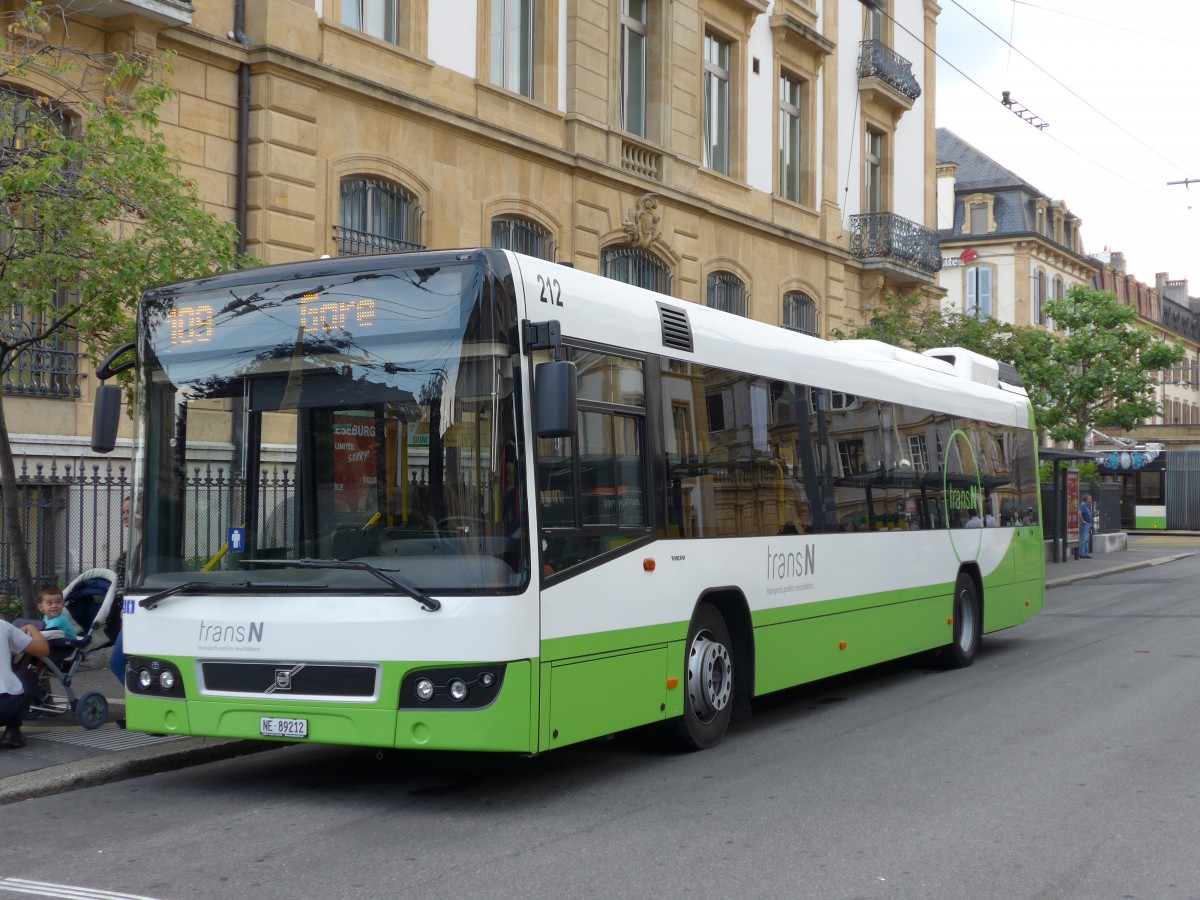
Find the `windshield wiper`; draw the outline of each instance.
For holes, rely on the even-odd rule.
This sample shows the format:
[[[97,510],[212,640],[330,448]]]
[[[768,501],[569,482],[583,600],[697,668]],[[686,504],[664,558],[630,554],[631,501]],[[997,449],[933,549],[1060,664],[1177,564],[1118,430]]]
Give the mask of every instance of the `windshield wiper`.
[[[382,570],[368,563],[360,561],[346,561],[334,559],[308,559],[292,560],[270,559],[244,559],[242,564],[251,564],[264,566],[353,570],[365,571],[416,600],[427,611],[434,612],[441,608],[441,603],[417,587],[410,585],[388,573],[396,570]]]
[[[173,595],[196,589],[218,590],[243,589],[248,589],[252,587],[252,583],[248,581],[235,583],[222,582],[190,581],[161,590],[142,599],[138,603],[139,607],[147,609],[153,609],[163,600]]]

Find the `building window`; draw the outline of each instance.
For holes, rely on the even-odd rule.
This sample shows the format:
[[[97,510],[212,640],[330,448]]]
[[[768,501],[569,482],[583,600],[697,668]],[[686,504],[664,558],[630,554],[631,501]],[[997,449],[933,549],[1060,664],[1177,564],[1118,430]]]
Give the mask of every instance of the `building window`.
[[[712,308],[721,310],[745,317],[748,313],[749,293],[744,283],[734,274],[727,272],[713,272],[707,278],[707,305]]]
[[[527,97],[533,98],[534,10],[534,0],[492,0],[491,17],[491,80],[494,84]]]
[[[992,269],[984,267],[971,267],[966,270],[967,287],[966,314],[982,320],[993,316],[992,299]]]
[[[781,197],[796,202],[802,201],[802,82],[785,72],[780,77],[779,98],[779,192]]]
[[[842,478],[869,472],[870,468],[867,458],[864,441],[860,440],[838,440],[837,449]]]
[[[969,232],[972,234],[982,234],[987,233],[989,229],[988,217],[988,208],[986,204],[980,203],[970,205],[970,219]]]
[[[79,396],[79,369],[80,355],[77,336],[72,329],[55,326],[61,316],[79,300],[70,286],[60,285],[48,302],[14,305],[5,311],[0,323],[0,339],[8,348],[13,357],[12,365],[3,374],[0,384],[5,392],[48,397],[74,398]],[[0,168],[6,167],[5,161],[9,154],[18,157],[31,151],[29,144],[30,131],[35,125],[71,134],[74,130],[67,114],[59,104],[0,85]],[[14,207],[5,208],[6,215],[0,222],[0,259],[22,254],[24,248],[18,241],[40,244],[54,240],[53,223],[40,223],[35,212]],[[50,328],[56,328],[52,336],[39,339]],[[20,235],[7,229],[14,226],[20,229]]]
[[[520,217],[499,217],[493,220],[491,238],[493,247],[509,250],[549,261],[556,261],[557,245],[549,231],[537,223]]]
[[[861,406],[862,401],[857,395],[849,394],[843,392],[814,389],[810,394],[810,410],[814,415],[819,411],[842,411],[856,409]]]
[[[637,286],[669,296],[671,291],[672,273],[667,265],[651,253],[640,249],[622,246],[603,249],[601,253],[601,274],[613,280]]]
[[[415,197],[400,186],[382,180],[359,177],[343,178],[341,183],[340,224],[335,230],[339,256],[363,255],[407,250],[424,249],[421,236],[423,211]]]
[[[812,298],[803,292],[792,291],[785,294],[783,306],[783,326],[788,329],[813,336],[819,337],[817,304]]]
[[[397,0],[341,0],[342,24],[389,43],[397,44]]]
[[[907,437],[908,451],[908,457],[914,470],[918,472],[925,472],[929,471],[926,435],[920,435],[911,435]]]
[[[56,292],[52,307],[38,310],[21,305],[10,307],[7,315],[0,323],[0,339],[7,345],[15,360],[10,368],[5,371],[0,382],[5,392],[43,397],[75,398],[79,396],[79,374],[80,352],[76,333],[68,329],[60,329],[50,336],[37,340],[38,336],[46,333],[67,309],[79,301],[74,292],[61,289]],[[16,344],[32,339],[36,342],[23,346],[19,351],[13,349]]]
[[[704,75],[704,135],[703,162],[704,166],[728,176],[730,169],[730,43],[706,31],[704,42],[705,52]]]
[[[865,15],[864,28],[864,40],[883,41],[884,37],[883,29],[884,19],[883,8],[884,0],[864,0],[864,11]]]
[[[641,137],[646,137],[647,71],[647,0],[622,0],[621,29],[621,48],[622,126],[626,131]]]
[[[1046,275],[1043,270],[1039,269],[1034,272],[1032,289],[1033,297],[1033,315],[1034,323],[1040,325],[1045,324],[1045,318],[1044,305],[1047,298],[1046,291],[1047,284]]]
[[[884,138],[882,133],[868,127],[866,132],[865,149],[865,213],[875,213],[883,211],[883,168]]]

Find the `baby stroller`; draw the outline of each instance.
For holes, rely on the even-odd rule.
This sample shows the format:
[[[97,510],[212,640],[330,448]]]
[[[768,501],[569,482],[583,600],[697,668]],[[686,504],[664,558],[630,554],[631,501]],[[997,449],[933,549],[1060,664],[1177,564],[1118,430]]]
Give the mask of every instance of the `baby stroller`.
[[[85,729],[97,729],[108,720],[108,701],[101,692],[88,692],[77,698],[71,686],[73,678],[88,655],[111,646],[115,637],[106,634],[106,625],[118,592],[117,574],[109,569],[96,568],[85,571],[72,581],[63,591],[65,606],[82,630],[78,638],[69,640],[61,630],[47,630],[42,633],[50,645],[50,655],[39,661],[44,670],[39,682],[38,694],[27,715],[28,719],[72,713]],[[51,685],[54,680],[59,683],[65,696],[60,699]]]

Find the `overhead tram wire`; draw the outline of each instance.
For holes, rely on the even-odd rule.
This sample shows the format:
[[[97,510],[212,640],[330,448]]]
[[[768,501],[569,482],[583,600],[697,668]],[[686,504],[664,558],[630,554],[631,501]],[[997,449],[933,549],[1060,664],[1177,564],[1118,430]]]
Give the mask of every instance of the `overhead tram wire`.
[[[1183,206],[1189,210],[1191,207],[1157,193],[1145,186],[1134,181],[1097,161],[1074,147],[1060,140],[1047,129],[1038,129],[1039,133],[1043,134],[1088,163],[1158,200],[1165,203]],[[911,37],[927,50],[992,100],[997,100],[996,95],[983,86],[935,49],[930,47],[921,37],[915,34],[892,16],[884,12],[894,25]],[[997,101],[1003,103],[1002,99]]]
[[[994,36],[1001,41],[1066,91],[1119,130],[1172,166],[1185,174],[1187,170],[1176,162],[1166,157],[1153,147],[1110,117],[1048,71],[1035,60],[1026,54],[980,19],[958,0],[951,0],[951,2]]]
[[[1182,41],[1129,28],[1125,25],[1102,21],[1029,2],[1025,0],[1009,0],[1015,6],[1025,6],[1040,11],[1075,19],[1119,31],[1124,35],[1135,35],[1195,49],[1195,44],[1188,42]]]

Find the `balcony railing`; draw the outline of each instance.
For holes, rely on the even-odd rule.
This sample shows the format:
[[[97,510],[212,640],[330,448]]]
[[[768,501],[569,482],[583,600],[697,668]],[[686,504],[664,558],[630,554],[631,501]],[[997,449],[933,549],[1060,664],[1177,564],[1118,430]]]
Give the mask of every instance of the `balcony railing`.
[[[921,88],[912,72],[912,63],[900,55],[877,39],[861,41],[861,49],[858,67],[859,78],[877,77],[913,102],[921,95]]]
[[[662,181],[662,153],[652,148],[628,139],[622,139],[621,149],[622,157],[621,164],[623,169],[643,177],[656,181]]]
[[[937,232],[890,212],[851,215],[851,252],[857,258],[891,264],[930,275],[936,274],[941,269],[940,240]]]
[[[0,387],[7,393],[46,397],[77,398],[80,394],[80,354],[73,336],[56,334],[25,347],[17,352],[14,363],[0,378]],[[14,318],[5,322],[0,335],[6,343],[30,338],[41,329],[23,318]]]
[[[368,255],[425,249],[424,245],[417,243],[338,226],[333,226],[334,237],[337,244],[339,256],[349,256]]]

